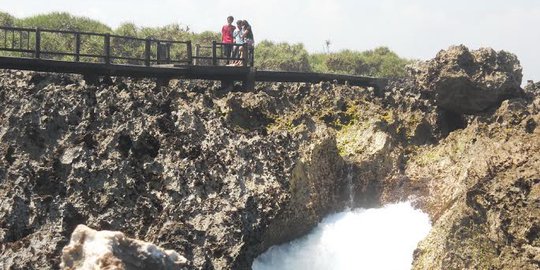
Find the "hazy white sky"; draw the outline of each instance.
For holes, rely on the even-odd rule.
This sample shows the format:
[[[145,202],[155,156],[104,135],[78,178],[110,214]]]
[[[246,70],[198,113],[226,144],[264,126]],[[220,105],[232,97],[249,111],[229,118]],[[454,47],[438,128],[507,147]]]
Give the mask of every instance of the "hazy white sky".
[[[454,44],[464,44],[472,48],[488,46],[498,50],[506,50],[517,54],[524,68],[525,79],[540,80],[540,53],[538,49],[540,42],[540,0],[334,0],[196,0],[52,0],[0,0],[0,10],[22,17],[53,11],[65,11],[99,20],[115,28],[123,22],[132,22],[144,26],[159,26],[176,22],[188,26],[195,31],[213,30],[218,32],[229,13],[237,18],[247,19],[252,24],[256,40],[268,39],[274,41],[303,42],[310,52],[323,51],[324,40],[332,40],[331,51],[343,49],[365,50],[380,46],[388,46],[402,56],[411,58],[426,59],[434,57],[439,50]]]

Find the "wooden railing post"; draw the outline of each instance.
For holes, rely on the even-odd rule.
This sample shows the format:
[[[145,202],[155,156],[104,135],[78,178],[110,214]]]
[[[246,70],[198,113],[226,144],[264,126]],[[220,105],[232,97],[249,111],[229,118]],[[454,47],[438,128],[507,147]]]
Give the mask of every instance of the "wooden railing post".
[[[186,43],[187,49],[186,47],[187,51],[187,59],[188,65],[192,65],[193,63],[192,46],[192,45],[191,41],[187,41],[187,45]]]
[[[199,65],[200,48],[200,44],[196,44],[195,57],[196,57],[195,61],[195,65]]]
[[[111,58],[110,37],[111,39],[110,34],[105,34],[104,39],[104,56],[105,64],[111,64]]]
[[[254,60],[255,54],[254,56],[255,47],[252,45],[251,45],[249,50],[250,52],[250,66],[253,67],[254,67]]]
[[[243,61],[243,66],[246,67],[248,63],[249,47],[247,44],[244,44],[243,47],[243,59],[242,63]]]
[[[75,61],[78,62],[80,61],[80,57],[81,43],[81,37],[80,33],[76,33],[75,36]]]
[[[30,50],[30,39],[31,33],[30,35],[30,30],[28,30],[26,31],[27,35],[26,38],[27,36],[27,50]]]
[[[157,52],[156,56],[157,64],[162,64],[161,60],[162,52],[163,54],[162,49],[163,49],[160,42],[158,40],[156,47],[157,45]]]
[[[214,41],[212,43],[212,65],[216,66],[217,64],[217,43],[218,42]]]
[[[150,66],[150,62],[151,58],[150,53],[151,55],[151,41],[148,37],[145,41],[145,66]]]
[[[36,32],[35,49],[35,53],[34,57],[38,59],[41,57],[41,30],[38,28],[36,28]]]

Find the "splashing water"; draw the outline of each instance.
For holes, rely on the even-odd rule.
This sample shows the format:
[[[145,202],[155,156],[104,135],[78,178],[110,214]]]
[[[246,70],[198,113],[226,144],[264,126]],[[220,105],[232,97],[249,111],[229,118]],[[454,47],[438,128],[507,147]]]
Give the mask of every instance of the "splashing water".
[[[308,235],[302,238],[280,246],[274,246],[255,260],[252,266],[252,270],[296,269],[324,270],[381,269],[389,269],[393,270],[404,269],[410,269],[413,258],[413,253],[419,241],[427,235],[431,227],[428,215],[412,207],[409,202],[389,205],[379,209],[357,209],[331,215],[326,218]]]
[[[347,171],[347,178],[349,198],[349,207],[352,208],[354,207],[354,194],[353,175],[353,166],[351,165],[349,165]]]

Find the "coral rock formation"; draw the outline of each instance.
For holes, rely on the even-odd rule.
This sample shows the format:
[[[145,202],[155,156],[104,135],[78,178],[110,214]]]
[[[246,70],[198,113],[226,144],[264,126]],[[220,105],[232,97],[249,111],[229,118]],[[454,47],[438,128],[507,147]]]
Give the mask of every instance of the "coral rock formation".
[[[521,92],[522,68],[516,56],[504,51],[497,52],[490,48],[483,48],[470,52],[464,45],[451,47],[447,50],[441,50],[433,60],[424,62],[411,69],[415,76],[419,85],[424,88],[435,92],[437,104],[442,108],[458,113],[474,114],[493,107],[505,99],[518,96]]]
[[[321,123],[301,133],[270,129],[274,118],[304,101],[300,91],[309,91],[311,86],[294,87],[286,92],[271,88],[257,93],[221,93],[213,82],[173,81],[169,86],[159,87],[150,80],[115,79],[113,84],[89,85],[79,76],[47,74],[5,70],[0,73],[0,140],[0,242],[0,265],[5,268],[54,268],[59,265],[61,250],[78,223],[97,229],[120,231],[132,237],[178,251],[188,260],[188,269],[249,269],[254,258],[269,246],[306,233],[326,215],[340,207],[342,171],[333,133]],[[287,229],[280,228],[281,238],[273,238],[275,225],[284,223]],[[297,214],[298,219],[287,219],[288,212]],[[294,173],[297,184],[293,188],[290,181]]]
[[[105,269],[110,270],[163,269],[180,269],[187,264],[187,260],[176,252],[172,250],[165,250],[149,243],[128,238],[122,232],[104,231],[95,231],[83,225],[78,225],[72,235],[69,245],[63,248],[62,253],[60,268],[67,270],[71,269],[76,270],[94,270]]]
[[[258,84],[254,92],[228,91],[211,82],[191,81],[174,81],[162,87],[151,81],[116,77],[106,83],[88,84],[82,77],[5,70],[0,72],[0,220],[0,267],[7,269],[34,268],[41,269],[56,268],[60,263],[60,252],[79,223],[96,229],[120,231],[129,236],[177,251],[187,259],[185,269],[250,269],[253,259],[270,247],[307,233],[327,214],[349,207],[367,207],[411,199],[432,218],[434,230],[416,249],[414,269],[537,269],[540,265],[539,210],[540,194],[540,93],[533,83],[524,92],[521,88],[521,67],[513,54],[485,49],[472,52],[461,46],[442,51],[436,58],[412,69],[413,77],[390,81],[384,90],[322,82],[318,84]]]

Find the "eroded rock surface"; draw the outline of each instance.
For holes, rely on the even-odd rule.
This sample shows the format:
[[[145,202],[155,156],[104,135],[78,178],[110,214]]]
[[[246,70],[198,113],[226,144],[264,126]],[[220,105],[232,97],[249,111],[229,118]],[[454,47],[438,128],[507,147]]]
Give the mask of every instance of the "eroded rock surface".
[[[503,51],[497,52],[490,48],[483,48],[472,51],[462,45],[451,47],[447,50],[441,50],[433,60],[420,63],[411,69],[419,86],[435,92],[437,103],[440,107],[456,113],[474,114],[497,106],[503,100],[521,95],[522,68],[517,57],[513,54]]]
[[[7,268],[56,268],[60,263],[60,254],[78,223],[100,230],[122,231],[127,236],[174,250],[186,258],[185,269],[250,269],[253,259],[271,246],[305,234],[327,214],[348,207],[367,207],[411,199],[432,217],[433,229],[415,253],[414,269],[537,269],[539,265],[540,151],[540,93],[531,85],[523,94],[520,88],[521,69],[514,55],[485,49],[471,52],[463,47],[454,47],[442,52],[415,73],[416,77],[391,81],[384,90],[327,83],[311,84],[259,84],[253,92],[225,91],[212,82],[174,81],[165,87],[157,87],[153,81],[116,78],[103,84],[87,85],[81,77],[4,70],[0,76],[0,212],[0,266]]]
[[[530,79],[527,83],[526,87],[525,85],[525,90],[530,93],[538,93],[540,90],[540,82],[535,82],[531,80]]]
[[[122,232],[106,231],[95,231],[83,225],[78,225],[72,235],[69,245],[62,249],[62,254],[60,268],[67,270],[71,269],[76,270],[98,270],[102,269],[113,270],[142,270],[146,269],[167,270],[185,269],[187,263],[186,259],[175,251],[171,250],[165,250],[153,244],[133,239],[126,237]]]
[[[406,172],[411,181],[425,182],[429,195],[419,199],[419,203],[432,217],[434,224],[432,232],[420,245],[416,253],[415,269],[537,269],[540,265],[540,256],[538,226],[540,217],[540,129],[530,128],[528,123],[540,120],[539,108],[533,108],[522,100],[505,101],[499,109],[487,119],[476,119],[471,125],[461,132],[452,134],[437,145],[421,151],[408,165]]]
[[[257,93],[221,93],[213,83],[173,81],[168,87],[157,87],[153,81],[116,78],[112,84],[87,85],[82,77],[3,70],[0,79],[0,124],[0,219],[1,265],[5,268],[56,268],[60,263],[61,250],[78,224],[85,224],[94,229],[120,231],[133,238],[153,243],[167,249],[176,250],[188,260],[188,269],[250,269],[252,259],[270,246],[304,234],[327,214],[342,207],[342,159],[336,148],[335,133],[322,122],[315,123],[303,132],[269,129],[278,114],[283,114],[309,95],[313,100],[319,92],[332,93],[318,85],[295,86],[285,91],[276,90],[279,86],[269,86]],[[274,221],[284,225],[279,231],[280,238],[275,231]],[[294,174],[296,181],[293,187],[290,182]],[[297,217],[292,220],[285,212]]]

